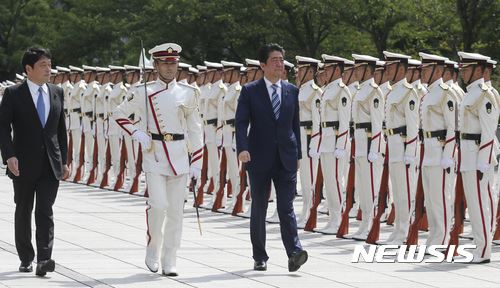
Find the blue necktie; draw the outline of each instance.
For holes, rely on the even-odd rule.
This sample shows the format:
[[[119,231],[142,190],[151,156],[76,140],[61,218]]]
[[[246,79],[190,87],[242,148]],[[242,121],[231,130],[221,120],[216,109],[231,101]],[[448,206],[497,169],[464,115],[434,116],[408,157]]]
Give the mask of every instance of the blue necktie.
[[[45,106],[43,98],[43,91],[42,87],[39,87],[38,92],[37,107],[36,107],[38,114],[42,127],[46,126],[45,125]]]
[[[271,86],[273,90],[272,95],[272,106],[275,118],[277,120],[279,119],[280,109],[280,100],[277,91],[278,86],[276,84],[272,84],[272,86]]]

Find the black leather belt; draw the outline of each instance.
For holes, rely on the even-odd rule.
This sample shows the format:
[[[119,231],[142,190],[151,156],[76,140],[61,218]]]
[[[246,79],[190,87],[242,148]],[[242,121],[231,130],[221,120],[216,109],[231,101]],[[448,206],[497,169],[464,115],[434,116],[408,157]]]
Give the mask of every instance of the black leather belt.
[[[104,119],[104,115],[106,114],[103,113],[99,113],[95,115],[97,115],[97,117]]]
[[[446,136],[447,130],[437,130],[435,131],[423,131],[423,134],[424,138],[438,138],[438,140],[445,140]]]
[[[407,136],[407,131],[406,126],[401,126],[399,127],[390,129],[386,129],[385,132],[386,132],[386,136],[389,136],[398,134],[402,136]]]
[[[64,109],[64,113],[67,114],[68,113],[68,109]]]
[[[213,118],[215,119],[210,119],[205,121],[205,125],[217,125],[217,118]]]
[[[84,115],[90,118],[94,117],[93,116],[93,112],[91,111],[87,112],[85,112]]]
[[[464,133],[460,133],[460,139],[464,140],[468,140],[481,141],[481,134],[476,134]]]
[[[339,126],[339,121],[328,121],[326,122],[321,122],[321,126],[322,128],[333,127],[334,130],[338,130]]]
[[[184,138],[184,134],[172,134],[168,133],[166,134],[151,134],[153,140],[166,141],[174,141],[183,140]]]
[[[312,129],[312,121],[300,121],[300,126],[305,128],[306,129]]]
[[[81,112],[81,108],[75,108],[68,111],[73,112],[81,113],[79,112]]]
[[[368,131],[366,132],[371,132],[372,126],[371,122],[366,122],[362,123],[356,123],[355,125],[355,129],[364,129]]]
[[[229,125],[234,127],[235,125],[235,119],[228,119],[230,120],[225,120],[223,124],[225,125]]]

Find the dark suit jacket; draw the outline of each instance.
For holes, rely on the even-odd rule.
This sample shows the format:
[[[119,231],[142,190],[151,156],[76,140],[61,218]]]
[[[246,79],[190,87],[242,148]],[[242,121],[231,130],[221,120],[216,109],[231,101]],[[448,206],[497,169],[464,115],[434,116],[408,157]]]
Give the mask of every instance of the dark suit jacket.
[[[243,86],[239,97],[235,120],[237,150],[238,154],[242,151],[249,151],[252,160],[247,164],[247,168],[256,172],[266,172],[271,170],[278,152],[284,167],[289,171],[297,171],[297,160],[301,158],[299,109],[298,98],[298,88],[292,84],[282,81],[282,86],[280,116],[278,120],[275,120],[270,98],[264,79],[260,79],[249,83]],[[250,130],[248,133],[248,127],[250,123]]]
[[[26,82],[6,88],[0,106],[0,148],[5,165],[7,159],[16,156],[19,162],[20,177],[14,177],[7,168],[9,177],[19,179],[33,180],[40,175],[44,158],[42,154],[46,153],[55,176],[59,181],[63,175],[62,166],[66,164],[67,158],[67,138],[63,108],[63,89],[54,85],[48,84],[50,103],[50,110],[45,127],[42,128],[27,82]],[[14,133],[12,138],[11,131]]]

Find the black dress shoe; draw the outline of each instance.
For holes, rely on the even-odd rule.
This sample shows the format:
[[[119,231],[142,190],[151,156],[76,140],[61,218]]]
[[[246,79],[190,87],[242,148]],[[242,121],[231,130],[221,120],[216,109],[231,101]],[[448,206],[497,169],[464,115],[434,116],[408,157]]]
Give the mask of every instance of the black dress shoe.
[[[53,272],[55,269],[55,261],[51,259],[47,260],[40,261],[37,263],[36,274],[35,272],[36,275],[41,277],[45,276],[47,272]]]
[[[293,252],[289,259],[288,264],[289,273],[290,272],[294,272],[298,270],[308,259],[308,253],[304,250],[300,250],[302,251],[294,252]]]
[[[162,275],[169,277],[174,277],[178,276],[178,273],[176,272],[170,272],[162,271]]]
[[[33,267],[31,262],[21,262],[21,263],[19,267],[19,272],[31,272],[33,271]]]
[[[267,269],[267,265],[266,261],[255,261],[254,264],[254,270],[257,271],[266,271]]]

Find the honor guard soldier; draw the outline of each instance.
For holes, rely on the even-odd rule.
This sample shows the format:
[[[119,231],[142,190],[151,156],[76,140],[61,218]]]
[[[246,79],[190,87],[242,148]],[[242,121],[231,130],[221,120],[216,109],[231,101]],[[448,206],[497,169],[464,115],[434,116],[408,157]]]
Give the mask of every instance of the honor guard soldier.
[[[499,108],[500,100],[484,82],[483,74],[488,64],[489,57],[477,53],[457,52],[461,59],[461,78],[467,86],[467,93],[460,107],[460,145],[461,161],[460,170],[462,174],[464,189],[474,242],[477,246],[473,251],[473,263],[490,263],[492,234],[494,222],[492,209],[495,205],[490,189],[490,184],[493,180],[494,167],[497,163],[495,147],[496,131],[500,112]]]
[[[308,155],[308,157],[303,157],[300,161],[300,166],[299,171],[301,183],[303,205],[300,219],[297,223],[297,228],[304,228],[309,217],[310,209],[312,205],[313,191],[315,184],[320,153],[318,153],[320,133],[320,106],[322,90],[315,82],[315,76],[318,69],[319,60],[312,58],[300,56],[296,56],[298,71],[296,80],[299,91],[299,104],[301,147],[303,155]]]
[[[112,75],[111,80],[114,85],[112,90],[109,95],[107,102],[108,110],[107,132],[111,158],[111,163],[115,179],[113,183],[108,186],[114,187],[118,179],[117,179],[123,168],[120,166],[121,148],[125,143],[121,140],[123,139],[122,132],[118,124],[111,119],[112,113],[120,103],[122,103],[127,93],[127,83],[124,83],[124,79],[125,67],[121,66],[109,65]]]
[[[82,122],[81,96],[85,90],[87,85],[85,80],[83,77],[84,70],[78,67],[70,65],[70,77],[73,87],[68,96],[68,105],[67,107],[69,115],[69,124],[67,127],[71,134],[72,142],[72,161],[70,179],[75,182],[80,181],[83,173],[82,169],[85,160],[80,158],[81,139],[83,134],[81,128],[82,130],[81,120]]]
[[[91,184],[95,182],[94,176],[96,163],[94,163],[94,156],[95,132],[94,128],[95,120],[95,99],[99,93],[100,87],[99,83],[97,80],[97,72],[95,66],[82,65],[84,72],[89,74],[89,81],[87,81],[87,86],[81,97],[82,117],[82,130],[85,140],[85,172],[84,183]]]
[[[321,117],[321,140],[319,150],[324,182],[324,194],[327,203],[329,214],[328,221],[324,228],[315,231],[327,234],[336,234],[341,220],[341,211],[344,200],[343,193],[347,179],[347,152],[350,146],[349,133],[349,126],[351,119],[351,108],[352,98],[349,90],[342,80],[342,76],[346,59],[331,55],[323,54],[322,58],[324,62],[324,74],[327,85],[324,89],[321,99],[320,113]]]
[[[425,245],[447,245],[450,238],[451,223],[453,212],[451,173],[454,168],[454,157],[456,153],[455,134],[457,100],[455,95],[449,86],[443,82],[442,76],[447,58],[421,52],[419,54],[422,60],[422,81],[429,84],[428,88],[429,93],[423,97],[421,107],[421,118],[424,141],[424,153],[422,165],[422,180],[426,211],[429,223],[429,235]]]
[[[119,123],[122,128],[143,146],[143,170],[145,171],[149,195],[147,212],[148,238],[145,263],[152,272],[158,271],[160,257],[164,276],[177,276],[176,257],[181,242],[184,199],[188,173],[191,177],[199,178],[201,172],[202,154],[203,147],[201,122],[197,108],[199,90],[187,84],[182,83],[175,80],[181,47],[174,43],[166,43],[152,48],[149,52],[153,56],[155,68],[158,72],[158,79],[153,83],[146,85],[147,95],[145,95],[145,87],[141,84],[134,89],[133,96],[120,105],[113,114],[113,118]],[[141,122],[134,124],[127,118],[133,111],[141,116]],[[188,151],[187,140],[190,144],[193,151]],[[191,152],[191,163],[187,154]]]
[[[197,65],[198,73],[198,75],[196,79],[196,83],[200,90],[200,94],[198,107],[200,111],[200,115],[203,121],[202,107],[204,107],[204,100],[203,95],[206,95],[210,88],[210,85],[209,80],[207,76],[207,67],[202,65]]]
[[[395,211],[395,221],[394,229],[387,240],[382,242],[389,244],[402,245],[406,239],[410,221],[412,202],[415,194],[416,172],[415,166],[417,161],[418,136],[419,122],[419,101],[417,93],[413,86],[409,84],[406,78],[409,56],[397,53],[387,51],[383,51],[385,57],[386,75],[390,75],[392,79],[387,79],[393,83],[391,92],[387,93],[385,112],[386,132],[388,147],[388,164],[390,181],[392,185],[392,195]]]
[[[236,145],[234,136],[235,132],[235,116],[239,95],[242,87],[239,80],[240,76],[240,69],[244,64],[233,62],[221,61],[221,64],[225,67],[224,76],[227,87],[227,91],[223,100],[222,119],[221,119],[223,127],[222,130],[222,145],[224,149],[227,161],[227,173],[231,182],[233,194],[231,203],[226,207],[225,211],[231,213],[234,207],[240,189],[239,164],[235,149]],[[224,198],[228,195],[224,192]],[[222,204],[226,202],[226,199],[223,200]]]
[[[219,187],[219,156],[218,147],[220,144],[221,135],[218,128],[220,126],[219,111],[219,107],[225,94],[226,94],[227,88],[224,84],[223,79],[224,72],[223,71],[223,65],[219,63],[205,61],[204,63],[209,70],[208,75],[212,84],[205,100],[205,107],[203,107],[204,126],[205,144],[207,148],[208,164],[208,179],[212,179],[216,192]],[[212,207],[215,197],[215,193],[209,206]]]
[[[359,206],[362,212],[362,220],[357,232],[350,236],[356,240],[366,240],[371,227],[374,210],[379,190],[383,164],[383,155],[385,152],[385,145],[382,133],[382,124],[384,117],[384,96],[378,85],[375,82],[373,77],[376,66],[376,62],[380,59],[366,55],[352,54],[356,66],[354,72],[361,82],[359,89],[353,97],[352,112],[352,116],[354,123],[354,137],[356,142],[355,149],[355,181],[356,193],[359,194]]]
[[[199,70],[197,68],[193,67],[189,67],[189,72],[188,82],[190,85],[195,87],[198,88],[196,80],[198,76]]]
[[[177,81],[178,82],[182,82],[186,84],[189,84],[188,80],[189,78],[189,69],[191,66],[190,64],[179,62],[178,72],[176,77]]]
[[[110,94],[113,89],[110,80],[110,68],[104,67],[95,67],[100,81],[99,93],[95,99],[95,122],[94,127],[97,146],[93,148],[97,150],[97,159],[98,163],[96,184],[100,185],[106,169],[106,161],[107,141],[108,137],[107,132],[108,99]]]
[[[286,60],[284,60],[284,68],[282,78],[283,81],[287,81],[288,82],[289,77],[293,75],[295,65],[290,62]]]
[[[69,68],[58,66],[56,66],[57,71],[62,75],[63,75],[63,77],[61,81],[61,88],[63,89],[64,93],[64,103],[66,119],[66,126],[68,130],[68,134],[69,132],[69,111],[68,113],[69,101],[70,93],[73,88],[73,86],[70,80],[70,75],[71,71]]]

